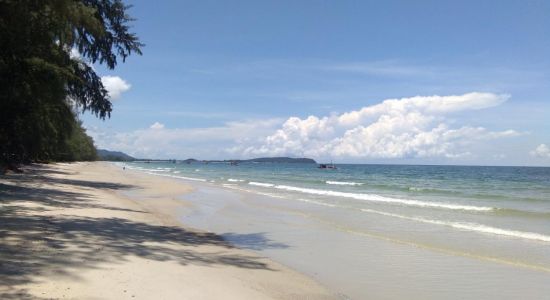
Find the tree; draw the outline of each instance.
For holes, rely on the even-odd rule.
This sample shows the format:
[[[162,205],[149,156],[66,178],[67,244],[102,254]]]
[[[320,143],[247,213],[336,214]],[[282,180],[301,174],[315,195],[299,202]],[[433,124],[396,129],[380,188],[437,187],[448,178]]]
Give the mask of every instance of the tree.
[[[82,123],[75,119],[74,123],[70,125],[74,127],[71,131],[71,135],[67,138],[63,140],[61,145],[59,145],[59,150],[56,157],[53,159],[60,161],[92,161],[97,159],[97,151],[94,145],[92,138],[86,134],[86,130],[82,127]]]
[[[74,148],[66,147],[69,139],[85,133],[72,110],[89,111],[102,119],[109,117],[112,109],[108,94],[99,77],[91,66],[95,63],[103,64],[111,69],[115,68],[120,58],[124,62],[127,57],[133,53],[141,54],[142,45],[135,34],[129,32],[128,22],[134,20],[125,13],[129,7],[120,0],[0,0],[0,164],[16,163],[43,160],[58,159],[63,156],[61,151]],[[79,57],[70,54],[77,50]],[[81,132],[75,136],[74,130]]]

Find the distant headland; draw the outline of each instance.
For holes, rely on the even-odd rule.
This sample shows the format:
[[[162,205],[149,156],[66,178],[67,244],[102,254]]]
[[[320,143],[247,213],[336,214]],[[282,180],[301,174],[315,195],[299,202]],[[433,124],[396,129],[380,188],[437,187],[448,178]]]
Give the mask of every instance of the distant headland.
[[[207,163],[234,163],[232,164],[239,163],[307,163],[316,164],[316,161],[310,158],[302,158],[280,157],[260,157],[262,158],[257,158],[242,160],[235,159],[231,160],[204,160],[188,159],[181,162],[188,163],[198,162]]]
[[[198,163],[226,163],[230,164],[253,163],[303,163],[314,164],[318,163],[314,159],[308,158],[277,157],[264,157],[249,159],[210,160],[200,160],[192,158],[183,160],[171,159],[157,159],[135,158],[125,153],[118,151],[111,151],[103,149],[99,149],[97,150],[99,160],[104,161],[131,161],[154,162],[167,162],[191,164]]]

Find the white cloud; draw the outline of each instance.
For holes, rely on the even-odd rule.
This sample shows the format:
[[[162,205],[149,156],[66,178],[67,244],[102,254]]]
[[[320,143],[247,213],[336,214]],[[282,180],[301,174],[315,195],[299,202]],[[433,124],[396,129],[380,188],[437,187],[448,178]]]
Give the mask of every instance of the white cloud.
[[[430,76],[437,73],[430,67],[420,67],[400,64],[396,61],[369,61],[367,62],[358,62],[342,63],[328,64],[321,67],[322,70],[337,71],[358,73],[377,76]]]
[[[131,85],[121,78],[117,76],[102,76],[101,79],[104,86],[108,93],[111,100],[115,100],[119,99],[122,93],[128,91],[131,87]]]
[[[381,103],[339,115],[321,117],[311,116],[304,119],[293,117],[284,122],[280,129],[266,137],[258,144],[236,147],[232,151],[242,151],[244,156],[272,155],[294,155],[320,158],[324,157],[353,158],[399,158],[422,157],[440,157],[453,158],[471,155],[465,147],[477,141],[519,135],[515,130],[493,132],[481,127],[464,126],[452,129],[445,120],[445,115],[461,111],[483,109],[499,105],[507,100],[510,96],[487,93],[470,93],[456,96],[433,96],[425,97],[419,96],[408,98],[386,100]]]
[[[119,99],[122,93],[128,91],[131,87],[131,85],[120,77],[118,76],[102,76],[101,80],[104,86],[108,93],[108,95],[111,100],[115,100]],[[79,60],[81,63],[86,64],[95,70],[92,64],[85,60],[83,58],[79,51],[75,48],[71,48],[68,52],[71,59]]]
[[[101,130],[97,128],[88,128],[88,132],[94,139],[99,148],[122,151],[140,158],[186,158],[193,157],[205,159],[227,158],[228,155],[239,155],[230,151],[235,144],[252,143],[255,138],[266,136],[282,123],[282,119],[268,119],[264,120],[252,120],[240,122],[229,122],[217,127],[197,128],[166,128],[163,124],[156,122],[148,128],[124,133],[113,133],[109,130]]]
[[[150,126],[150,129],[163,129],[165,127],[164,124],[157,122],[156,122]]]
[[[541,144],[538,146],[532,151],[530,153],[532,156],[542,158],[550,158],[550,148],[545,144]]]
[[[110,99],[115,100],[119,99],[122,93],[128,91],[131,87],[131,85],[120,77],[118,76],[102,76],[101,80],[104,86],[108,93]],[[80,53],[76,48],[72,48],[67,50],[68,53],[71,59],[78,60],[82,63],[86,64],[95,70],[92,64],[85,60]]]
[[[71,48],[69,52],[69,55],[71,59],[76,59],[80,60],[81,59],[81,55],[79,51],[75,48]]]
[[[485,93],[470,93],[456,96],[442,96],[416,97],[386,100],[378,104],[364,107],[358,110],[323,117],[311,116],[303,119],[296,117],[285,119],[250,120],[241,122],[229,122],[217,127],[195,128],[166,128],[161,122],[156,122],[147,128],[124,133],[112,133],[95,129],[89,130],[99,147],[123,151],[138,157],[165,158],[183,158],[192,157],[204,159],[219,158],[240,158],[277,155],[304,156],[318,159],[331,158],[342,160],[419,158],[464,159],[473,159],[479,154],[478,150],[488,145],[486,141],[517,136],[523,134],[513,130],[493,131],[483,127],[468,125],[458,125],[449,118],[453,113],[494,107],[507,100],[510,96]]]

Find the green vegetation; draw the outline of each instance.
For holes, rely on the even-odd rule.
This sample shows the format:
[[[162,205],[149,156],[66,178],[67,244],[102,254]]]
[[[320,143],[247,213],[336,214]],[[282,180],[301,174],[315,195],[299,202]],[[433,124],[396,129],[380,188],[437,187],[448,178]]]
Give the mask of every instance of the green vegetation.
[[[103,149],[98,149],[97,152],[97,158],[98,160],[107,161],[132,161],[136,160],[135,158],[126,154],[122,152],[116,151],[111,151]]]
[[[57,160],[66,161],[95,159],[96,153],[92,140],[86,133],[77,117],[79,112],[89,111],[102,119],[109,117],[112,109],[107,92],[91,64],[103,64],[112,70],[117,64],[117,59],[125,60],[131,53],[141,54],[140,48],[143,46],[135,35],[129,32],[128,22],[133,21],[126,13],[128,7],[119,0],[0,0],[0,77],[0,168],[28,162]],[[70,53],[75,50],[80,54],[77,58]]]

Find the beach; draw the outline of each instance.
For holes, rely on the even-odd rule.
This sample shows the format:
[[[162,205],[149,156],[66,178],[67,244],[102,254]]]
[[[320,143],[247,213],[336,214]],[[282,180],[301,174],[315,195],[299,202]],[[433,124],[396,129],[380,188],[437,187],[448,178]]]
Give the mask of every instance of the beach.
[[[0,298],[7,299],[417,299],[548,299],[550,275],[549,237],[548,168],[497,168],[438,166],[339,165],[338,169],[327,171],[317,169],[315,164],[183,164],[168,162],[130,163],[83,162],[68,164],[32,165],[24,168],[24,173],[2,176],[0,183],[1,215]]]
[[[550,72],[550,1],[419,1],[240,1],[15,0],[0,2],[0,221],[0,300],[91,299],[215,299],[292,300],[297,299],[550,300]]]
[[[218,234],[235,246],[256,252],[309,276],[345,298],[355,299],[546,299],[550,291],[550,262],[549,189],[550,169],[521,167],[438,166],[340,164],[333,170],[320,169],[314,164],[290,163],[242,163],[237,166],[221,163],[134,162],[117,165],[160,178],[175,179],[193,186],[193,191],[178,198],[182,201],[193,204],[180,214],[180,221],[189,226]]]
[[[0,295],[0,299],[338,299],[335,294],[311,278],[249,250],[234,247],[219,235],[182,225],[180,217],[189,211],[194,204],[184,200],[184,195],[192,191],[192,186],[180,180],[153,176],[129,170],[105,162],[83,162],[68,164],[33,165],[24,168],[24,174],[11,174],[0,177]],[[257,244],[270,244],[269,240],[260,240]],[[233,237],[240,238],[236,232]]]

